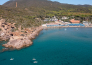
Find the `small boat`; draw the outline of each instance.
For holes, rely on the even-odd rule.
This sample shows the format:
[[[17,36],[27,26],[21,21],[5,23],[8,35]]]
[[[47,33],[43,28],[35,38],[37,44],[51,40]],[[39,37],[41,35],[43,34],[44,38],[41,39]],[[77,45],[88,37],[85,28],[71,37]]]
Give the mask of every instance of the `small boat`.
[[[34,61],[33,63],[38,63],[38,61]]]
[[[32,60],[36,60],[34,57]]]
[[[12,58],[9,60],[14,60],[14,58]]]

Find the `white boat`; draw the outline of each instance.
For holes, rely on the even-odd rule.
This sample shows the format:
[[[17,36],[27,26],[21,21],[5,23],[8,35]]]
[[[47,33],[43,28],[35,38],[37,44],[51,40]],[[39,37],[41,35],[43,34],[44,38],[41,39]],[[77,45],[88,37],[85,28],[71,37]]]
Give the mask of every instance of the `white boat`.
[[[14,58],[12,58],[9,60],[14,60]]]
[[[36,60],[34,57],[32,60]]]
[[[33,63],[38,63],[38,61],[34,61]]]

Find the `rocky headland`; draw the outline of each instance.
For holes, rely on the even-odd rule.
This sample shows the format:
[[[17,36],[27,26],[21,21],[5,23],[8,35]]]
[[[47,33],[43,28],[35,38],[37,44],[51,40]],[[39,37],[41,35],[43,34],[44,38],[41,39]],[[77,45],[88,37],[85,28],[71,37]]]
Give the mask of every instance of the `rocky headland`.
[[[39,33],[43,28],[41,26],[37,27],[29,28],[25,28],[21,30],[21,26],[17,28],[19,29],[17,30],[16,31],[15,23],[8,23],[4,21],[6,20],[2,19],[0,21],[0,41],[6,40],[4,41],[9,40],[7,43],[2,45],[3,47],[4,45],[5,49],[3,49],[3,51],[9,49],[20,49],[24,47],[28,47],[28,46],[32,45],[33,42],[32,41]]]

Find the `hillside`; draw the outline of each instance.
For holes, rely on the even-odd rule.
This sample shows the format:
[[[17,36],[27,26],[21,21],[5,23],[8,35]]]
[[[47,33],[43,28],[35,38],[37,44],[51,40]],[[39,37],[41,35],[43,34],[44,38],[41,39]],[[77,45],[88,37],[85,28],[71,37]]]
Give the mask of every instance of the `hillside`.
[[[17,23],[17,26],[22,25],[22,27],[38,26],[45,22],[42,22],[40,19],[38,20],[34,18],[39,18],[44,19],[46,17],[50,17],[57,16],[59,19],[63,16],[70,16],[68,17],[72,16],[76,16],[74,17],[82,20],[85,19],[92,19],[92,6],[90,5],[77,5],[65,4],[57,2],[54,2],[46,0],[11,0],[5,3],[1,6],[0,5],[0,9],[3,9],[1,10],[0,11],[0,17],[4,18],[9,22],[13,22]],[[16,6],[16,1],[17,3],[17,9]]]

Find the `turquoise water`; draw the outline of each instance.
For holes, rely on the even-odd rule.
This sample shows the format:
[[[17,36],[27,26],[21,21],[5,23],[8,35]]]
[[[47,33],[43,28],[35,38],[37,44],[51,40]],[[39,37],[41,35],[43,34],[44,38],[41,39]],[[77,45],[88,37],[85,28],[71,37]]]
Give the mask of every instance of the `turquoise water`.
[[[0,41],[0,53],[1,51],[4,47],[2,47],[2,43],[3,44],[7,43],[7,41]]]
[[[52,29],[42,30],[39,35],[39,37],[38,35],[34,41],[33,39],[33,45],[29,47],[25,48],[21,50],[9,51],[1,53],[0,54],[0,65],[92,65],[92,28],[54,28],[56,29]],[[32,63],[35,62],[31,59],[35,58],[37,58],[35,59],[39,62],[36,64]],[[10,61],[10,58],[14,58],[14,60],[12,61]]]

